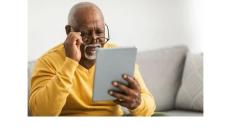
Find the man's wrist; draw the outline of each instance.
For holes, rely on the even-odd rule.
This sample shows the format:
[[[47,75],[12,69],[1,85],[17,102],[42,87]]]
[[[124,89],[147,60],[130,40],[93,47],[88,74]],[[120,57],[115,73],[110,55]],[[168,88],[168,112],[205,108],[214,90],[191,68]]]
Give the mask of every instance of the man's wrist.
[[[134,109],[129,109],[130,114],[135,115],[139,115],[139,113],[137,113],[143,109],[145,104],[144,105],[144,101],[141,96],[141,103]]]

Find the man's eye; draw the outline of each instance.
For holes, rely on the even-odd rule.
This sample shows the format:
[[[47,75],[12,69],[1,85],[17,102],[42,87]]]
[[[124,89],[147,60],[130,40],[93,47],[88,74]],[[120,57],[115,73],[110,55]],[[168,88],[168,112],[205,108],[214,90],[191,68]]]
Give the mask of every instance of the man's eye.
[[[104,34],[104,31],[98,31],[95,33],[100,34]]]

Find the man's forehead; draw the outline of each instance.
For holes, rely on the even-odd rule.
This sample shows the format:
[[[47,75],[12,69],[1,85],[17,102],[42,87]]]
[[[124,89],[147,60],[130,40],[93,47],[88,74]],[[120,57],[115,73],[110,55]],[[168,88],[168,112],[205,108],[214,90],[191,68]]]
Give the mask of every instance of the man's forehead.
[[[90,13],[86,12],[88,13],[81,13],[79,16],[77,12],[76,15],[74,15],[75,18],[74,19],[77,27],[78,26],[82,26],[87,28],[87,27],[89,28],[93,26],[102,27],[104,27],[104,22],[103,18],[100,14],[96,13]]]
[[[82,10],[80,11],[76,11],[74,15],[73,15],[75,19],[80,21],[95,20],[102,20],[103,22],[103,16],[99,13],[101,12],[96,11],[86,10]]]
[[[71,18],[69,19],[70,21],[68,22],[73,23],[76,25],[79,24],[81,25],[86,24],[86,25],[91,24],[96,24],[100,25],[100,24],[104,25],[104,20],[103,15],[99,8],[97,6],[89,4],[89,5],[88,4],[84,5],[75,7],[77,8],[71,9],[70,15],[71,13]]]

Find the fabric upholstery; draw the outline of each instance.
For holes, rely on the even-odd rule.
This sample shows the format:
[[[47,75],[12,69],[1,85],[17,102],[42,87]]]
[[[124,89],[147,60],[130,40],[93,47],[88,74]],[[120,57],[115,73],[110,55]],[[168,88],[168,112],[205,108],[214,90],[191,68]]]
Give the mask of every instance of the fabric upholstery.
[[[201,54],[194,54],[188,53],[184,69],[182,80],[182,84],[178,92],[176,100],[176,105],[175,105],[177,109],[186,109],[198,111],[203,111],[203,55]]]
[[[141,73],[146,84],[146,85],[151,92],[155,98],[157,106],[155,111],[161,111],[173,109],[175,100],[176,94],[181,82],[181,78],[185,59],[187,51],[188,51],[187,47],[183,46],[174,46],[176,47],[172,47],[154,50],[142,52],[139,53],[137,57],[137,63],[139,64]]]

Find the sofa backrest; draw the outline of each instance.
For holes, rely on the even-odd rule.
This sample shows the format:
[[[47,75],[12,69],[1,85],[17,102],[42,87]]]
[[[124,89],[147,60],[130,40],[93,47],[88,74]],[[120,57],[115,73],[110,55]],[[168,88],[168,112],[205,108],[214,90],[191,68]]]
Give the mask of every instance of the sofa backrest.
[[[181,78],[185,60],[186,54],[188,50],[186,46],[174,46],[176,47],[172,47],[160,49],[141,52],[137,55],[137,63],[139,64],[140,70],[141,73],[146,84],[146,85],[151,92],[155,99],[157,105],[156,106],[156,111],[161,111],[170,110],[174,108],[175,98],[176,98],[176,94],[181,83]]]
[[[32,61],[28,62],[28,85],[30,85],[31,75],[32,77],[32,71],[34,67],[35,63],[35,61]]]

